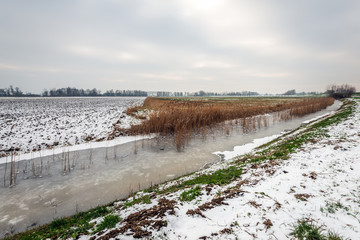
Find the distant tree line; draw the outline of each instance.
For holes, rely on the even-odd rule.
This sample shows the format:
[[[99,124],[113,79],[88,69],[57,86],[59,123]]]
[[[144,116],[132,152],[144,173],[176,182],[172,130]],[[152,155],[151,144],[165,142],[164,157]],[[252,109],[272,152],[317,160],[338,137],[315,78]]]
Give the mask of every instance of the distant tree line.
[[[227,92],[223,93],[213,92],[206,92],[202,90],[199,91],[194,93],[190,93],[189,96],[255,96],[260,94],[256,92],[247,91],[237,92]]]
[[[148,92],[139,90],[108,90],[103,93],[95,88],[91,89],[80,89],[68,87],[48,90],[46,88],[41,94],[24,93],[17,87],[10,86],[9,88],[0,89],[0,97],[23,97],[21,96],[30,97],[36,97],[40,96],[47,97],[85,97],[108,96],[145,96],[171,97],[194,96],[258,96],[259,93],[250,91],[234,92],[221,92],[223,93],[215,92],[206,92],[202,90],[195,92],[190,93],[188,92],[180,92],[158,91],[152,91]],[[328,94],[336,99],[350,97],[354,94],[356,90],[355,87],[346,84],[342,85],[333,85],[329,86],[326,92]],[[317,92],[307,92],[309,93],[302,92],[298,93],[293,89],[287,91],[280,95],[311,95],[320,94]]]
[[[297,93],[295,89],[291,89],[293,90],[289,90],[282,94],[283,95],[287,96],[294,95],[316,95],[321,93],[317,92],[301,92]]]
[[[44,89],[41,95],[45,97],[59,97],[78,96],[99,96],[101,95],[100,91],[95,88],[90,90],[91,89],[85,89],[87,90],[67,87],[68,88],[61,88],[48,90]]]
[[[250,91],[244,91],[240,92],[230,92],[224,94],[227,96],[255,96],[259,95],[259,93]]]
[[[24,95],[22,91],[17,87],[14,88],[12,85],[8,88],[2,89],[0,89],[0,96],[10,96],[19,97]]]
[[[339,99],[344,98],[351,97],[356,91],[355,87],[351,86],[347,84],[343,84],[345,85],[332,85],[328,87],[327,92],[329,95],[330,96],[336,98],[334,99]]]
[[[112,90],[108,90],[102,95],[105,96],[147,96],[147,92],[139,90],[115,90],[117,91]]]
[[[102,95],[101,91],[96,89],[97,88],[91,89],[80,89],[68,87],[67,88],[63,88],[47,90],[45,89],[42,93],[41,95],[45,97],[75,97],[73,96],[84,97],[105,96],[147,96],[147,93],[143,91],[137,90],[108,90],[104,93]]]
[[[0,97],[16,97],[33,96],[39,96],[41,95],[29,93],[24,93],[17,87],[13,87],[11,84],[9,88],[0,89]]]

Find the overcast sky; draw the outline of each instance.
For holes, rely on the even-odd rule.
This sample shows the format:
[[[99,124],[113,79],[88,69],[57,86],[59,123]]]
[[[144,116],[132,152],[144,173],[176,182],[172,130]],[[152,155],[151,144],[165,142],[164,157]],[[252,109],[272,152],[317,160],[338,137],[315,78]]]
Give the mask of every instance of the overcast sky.
[[[270,1],[210,0],[69,0],[54,1],[44,0],[1,0],[0,5],[0,88],[17,86],[26,92],[40,93],[44,89],[67,87],[109,89],[127,89],[181,91],[240,91],[249,90],[264,93],[281,93],[293,88],[297,91],[325,91],[328,85],[348,83],[360,90],[360,1],[318,0],[291,1],[287,0]]]

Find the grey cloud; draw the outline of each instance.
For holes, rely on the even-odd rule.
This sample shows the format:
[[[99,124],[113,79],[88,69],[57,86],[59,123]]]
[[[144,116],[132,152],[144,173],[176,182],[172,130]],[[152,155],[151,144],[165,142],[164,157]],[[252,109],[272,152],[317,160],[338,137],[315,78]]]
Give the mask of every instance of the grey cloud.
[[[201,89],[212,91],[252,90],[262,92],[283,92],[290,88],[295,88],[299,91],[323,91],[329,83],[354,83],[359,89],[359,50],[360,4],[355,1],[282,1],[278,3],[263,1],[244,2],[240,1],[227,1],[228,7],[236,13],[232,16],[234,21],[247,21],[235,12],[243,6],[260,21],[252,30],[251,25],[213,26],[212,24],[226,19],[226,12],[214,14],[200,11],[193,15],[186,14],[190,5],[182,5],[183,1],[113,1],[109,0],[99,1],[44,1],[4,1],[0,2],[0,88],[16,85],[26,91],[40,92],[44,88],[71,86],[86,88],[96,87],[103,90],[111,88],[128,89],[188,91],[195,91]],[[274,39],[274,43],[261,45],[265,38]],[[254,42],[240,43],[248,38]],[[249,38],[252,34],[258,38]]]

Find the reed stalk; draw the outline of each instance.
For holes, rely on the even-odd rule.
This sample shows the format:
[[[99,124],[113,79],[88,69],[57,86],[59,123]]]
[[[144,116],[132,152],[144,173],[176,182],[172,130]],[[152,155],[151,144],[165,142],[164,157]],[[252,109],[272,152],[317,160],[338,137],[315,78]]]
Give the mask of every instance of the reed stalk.
[[[8,156],[6,156],[5,168],[4,173],[4,188],[6,185],[6,178],[7,166],[7,162]]]

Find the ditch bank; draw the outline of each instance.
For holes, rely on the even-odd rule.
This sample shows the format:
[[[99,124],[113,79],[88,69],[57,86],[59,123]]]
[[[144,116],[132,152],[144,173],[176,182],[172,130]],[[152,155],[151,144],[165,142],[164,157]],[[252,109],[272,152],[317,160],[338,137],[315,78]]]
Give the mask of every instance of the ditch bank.
[[[336,104],[320,112],[303,117],[281,122],[271,122],[269,126],[244,134],[240,128],[233,127],[228,134],[218,134],[205,138],[201,136],[194,138],[186,146],[184,151],[178,152],[171,139],[145,139],[117,146],[107,147],[70,152],[65,151],[60,154],[20,162],[19,167],[13,166],[18,173],[15,186],[9,188],[9,181],[5,181],[4,186],[0,190],[0,200],[2,204],[0,210],[2,218],[0,219],[2,235],[26,230],[50,222],[55,219],[70,215],[129,196],[134,192],[171,179],[196,171],[219,161],[219,157],[213,154],[214,150],[229,151],[236,145],[242,145],[251,142],[256,139],[274,135],[297,127],[303,122],[325,114],[329,114],[340,106],[338,101]],[[4,176],[5,166],[0,165],[0,175]]]

